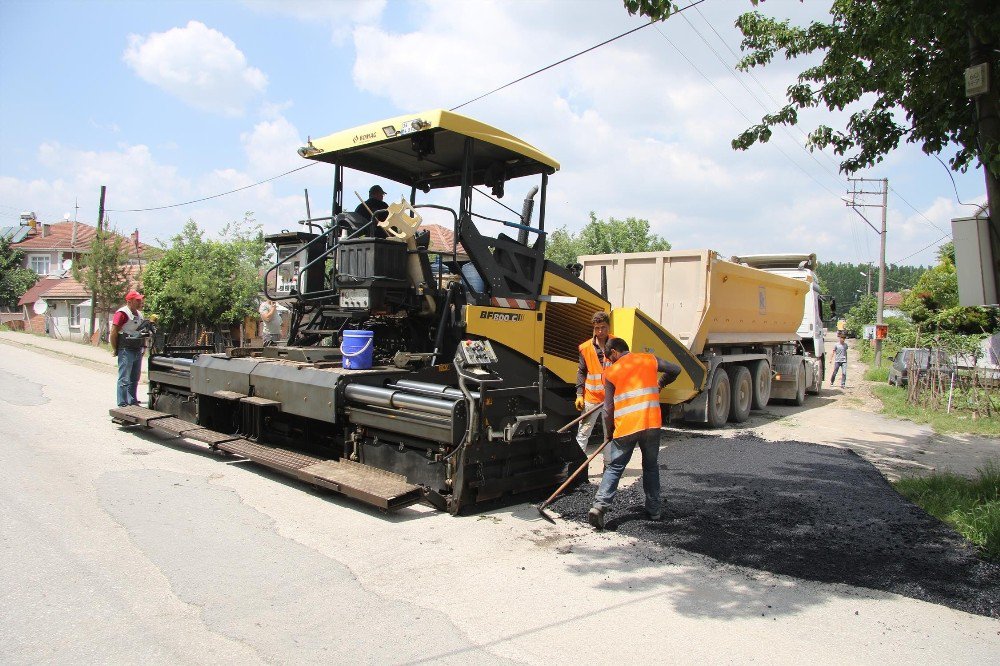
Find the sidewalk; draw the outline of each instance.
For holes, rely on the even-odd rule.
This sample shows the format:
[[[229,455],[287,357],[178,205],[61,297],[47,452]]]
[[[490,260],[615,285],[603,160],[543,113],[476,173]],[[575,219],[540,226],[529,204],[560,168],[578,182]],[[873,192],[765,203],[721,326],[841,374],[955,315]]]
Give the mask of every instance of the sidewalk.
[[[2,345],[12,345],[46,354],[55,355],[83,361],[90,365],[95,365],[101,369],[106,368],[113,372],[117,372],[117,360],[110,352],[105,349],[86,344],[19,332],[7,331],[0,331],[0,353],[2,353]]]

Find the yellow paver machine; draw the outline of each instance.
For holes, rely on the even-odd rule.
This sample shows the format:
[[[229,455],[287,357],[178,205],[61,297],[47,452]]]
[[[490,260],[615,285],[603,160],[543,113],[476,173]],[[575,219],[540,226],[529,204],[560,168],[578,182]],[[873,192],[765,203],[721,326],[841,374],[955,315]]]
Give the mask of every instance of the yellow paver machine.
[[[573,407],[579,343],[591,336],[591,315],[611,309],[608,301],[569,270],[544,259],[547,179],[560,167],[556,161],[512,135],[451,111],[435,110],[384,120],[312,140],[298,151],[303,158],[331,164],[334,184],[332,214],[301,221],[310,229],[268,235],[278,257],[265,278],[264,293],[284,303],[292,315],[285,344],[212,353],[160,346],[149,355],[149,405],[110,410],[115,421],[172,432],[387,510],[422,501],[451,512],[506,495],[555,487],[585,458],[569,432],[558,432],[577,415]],[[629,328],[642,334],[644,348],[679,363],[686,372],[662,399],[674,403],[690,398],[704,386],[705,368],[684,346],[648,318],[634,316]],[[371,220],[344,209],[345,171],[350,168],[370,175],[364,181],[402,188],[404,194]],[[451,248],[432,247],[421,222],[429,210],[446,217],[455,231]],[[519,213],[504,205],[506,219],[484,216],[473,208],[481,201],[494,216],[499,198],[516,183],[527,191]],[[485,220],[513,234],[482,235],[477,224]],[[458,196],[451,206],[442,203],[446,191]]]

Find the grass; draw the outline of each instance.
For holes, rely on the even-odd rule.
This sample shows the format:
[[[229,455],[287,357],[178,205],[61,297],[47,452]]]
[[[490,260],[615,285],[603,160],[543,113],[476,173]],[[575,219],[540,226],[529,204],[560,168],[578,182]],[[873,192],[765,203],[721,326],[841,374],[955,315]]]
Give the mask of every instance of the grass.
[[[864,379],[869,381],[882,382],[888,382],[889,366],[884,366],[880,368],[870,367],[864,372]]]
[[[894,484],[898,492],[930,514],[955,528],[961,535],[976,545],[982,555],[991,560],[1000,562],[1000,465],[989,463],[978,471],[978,476],[973,479],[967,479],[950,473],[936,474],[927,477],[902,479]]]
[[[930,425],[937,433],[961,433],[1000,437],[1000,418],[985,418],[973,419],[965,412],[958,412],[954,410],[949,415],[945,408],[931,409],[927,407],[910,404],[907,399],[907,389],[886,384],[875,384],[871,387],[874,394],[881,400],[883,407],[882,413],[891,417],[911,420],[916,423]]]

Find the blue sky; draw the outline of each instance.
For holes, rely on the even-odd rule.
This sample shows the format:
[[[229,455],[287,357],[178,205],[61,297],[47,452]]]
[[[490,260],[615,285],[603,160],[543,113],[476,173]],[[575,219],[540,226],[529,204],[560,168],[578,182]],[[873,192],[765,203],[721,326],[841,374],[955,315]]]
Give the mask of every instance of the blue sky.
[[[500,85],[641,24],[616,1],[315,2],[307,1],[101,2],[0,0],[0,226],[15,224],[20,211],[34,210],[43,221],[59,221],[79,203],[79,220],[96,222],[100,184],[107,185],[111,223],[126,232],[138,227],[144,241],[170,237],[189,217],[213,231],[251,211],[267,232],[294,227],[305,211],[303,190],[308,188],[314,212],[329,206],[332,170],[323,164],[229,196],[160,211],[126,212],[198,199],[261,181],[306,163],[294,152],[305,140],[398,114],[460,104]],[[752,5],[741,0],[712,0],[466,107],[461,112],[511,132],[559,160],[563,167],[552,179],[546,225],[581,229],[592,210],[599,218],[641,216],[678,249],[708,247],[729,254],[810,251],[824,260],[877,261],[878,236],[841,201],[848,184],[830,156],[803,151],[800,130],[778,131],[770,144],[737,153],[728,147],[732,137],[776,106],[803,63],[780,63],[750,75],[731,71],[740,40],[732,21]],[[959,204],[945,168],[909,145],[861,176],[890,179],[887,260],[928,265],[951,220],[975,210]],[[767,0],[761,11],[802,21],[821,16],[821,3]],[[984,202],[982,173],[953,174],[963,202]],[[506,203],[518,209],[527,186],[509,185]],[[366,191],[371,179],[355,174],[348,188]],[[803,128],[829,117],[820,111],[805,116]],[[381,182],[395,200],[403,188]]]

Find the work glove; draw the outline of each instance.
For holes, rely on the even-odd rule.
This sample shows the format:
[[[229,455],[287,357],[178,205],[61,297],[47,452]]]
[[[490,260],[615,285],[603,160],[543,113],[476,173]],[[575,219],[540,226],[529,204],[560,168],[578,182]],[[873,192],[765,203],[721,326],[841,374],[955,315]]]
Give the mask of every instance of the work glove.
[[[577,411],[583,411],[585,404],[583,396],[577,396],[575,402],[575,407]]]

